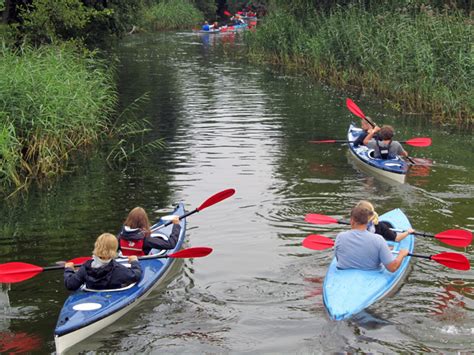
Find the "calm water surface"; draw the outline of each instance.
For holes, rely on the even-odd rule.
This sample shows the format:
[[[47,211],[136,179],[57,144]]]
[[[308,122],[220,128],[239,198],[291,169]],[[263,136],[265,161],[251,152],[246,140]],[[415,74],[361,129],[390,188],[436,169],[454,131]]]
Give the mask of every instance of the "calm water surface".
[[[317,226],[304,223],[304,215],[311,212],[346,218],[351,207],[360,199],[371,199],[380,213],[400,206],[417,229],[434,233],[457,228],[474,229],[474,167],[472,134],[430,125],[416,116],[401,116],[363,98],[332,90],[300,75],[247,64],[240,55],[242,44],[236,36],[201,36],[188,33],[128,36],[115,50],[119,58],[118,80],[122,108],[147,92],[150,100],[141,104],[140,116],[146,117],[155,129],[147,139],[163,137],[168,148],[129,163],[125,169],[113,169],[105,163],[106,149],[91,152],[90,160],[78,164],[77,171],[44,188],[34,188],[29,195],[1,205],[0,221],[2,231],[0,243],[1,262],[22,261],[42,266],[90,253],[96,236],[105,231],[116,232],[129,209],[139,204],[147,209],[152,220],[169,212],[177,201],[182,201],[192,210],[214,193],[232,187],[238,192],[232,197],[189,218],[188,246],[209,246],[215,249],[209,257],[177,263],[166,287],[156,290],[130,314],[72,349],[70,353],[110,351],[124,353],[293,353],[358,351],[367,352],[466,352],[474,349],[474,273],[451,270],[431,261],[417,260],[402,288],[394,295],[348,321],[336,322],[329,320],[322,302],[322,282],[333,251],[311,251],[300,247],[304,237],[313,232],[333,237],[345,226]],[[350,122],[359,120],[345,108],[344,99],[351,95],[363,110],[380,124],[393,124],[401,140],[423,135],[434,138],[430,148],[406,147],[412,156],[430,159],[434,166],[414,168],[404,185],[381,181],[356,169],[344,146],[308,144],[310,139],[343,138]],[[4,287],[0,299],[0,351],[54,352],[53,330],[61,307],[68,294],[63,288],[61,272],[46,272],[27,281]],[[448,247],[433,239],[418,238],[415,250],[421,254],[434,254],[444,251],[464,252],[472,262],[474,258],[472,247],[465,250]]]

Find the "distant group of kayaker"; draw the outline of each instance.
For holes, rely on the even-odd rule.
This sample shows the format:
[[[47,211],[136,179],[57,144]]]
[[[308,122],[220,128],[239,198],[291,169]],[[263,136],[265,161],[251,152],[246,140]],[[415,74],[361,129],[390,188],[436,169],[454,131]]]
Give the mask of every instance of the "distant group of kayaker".
[[[232,16],[227,20],[220,23],[216,21],[215,21],[211,24],[207,21],[206,20],[202,26],[202,31],[214,31],[226,29],[230,27],[240,26],[242,25],[246,25],[246,23],[243,19],[241,15],[237,14],[234,16]]]
[[[68,290],[78,290],[84,283],[87,289],[97,290],[112,289],[119,289],[139,281],[142,275],[142,270],[137,257],[149,254],[152,249],[163,250],[173,249],[177,243],[181,229],[179,217],[175,216],[172,220],[173,228],[169,238],[162,236],[152,237],[149,219],[145,210],[139,206],[130,211],[123,225],[121,230],[117,236],[109,233],[103,233],[97,238],[93,252],[92,259],[84,263],[76,273],[74,269],[74,263],[69,262],[64,265],[64,277],[65,285]],[[131,267],[129,268],[115,261],[119,253],[127,257]]]

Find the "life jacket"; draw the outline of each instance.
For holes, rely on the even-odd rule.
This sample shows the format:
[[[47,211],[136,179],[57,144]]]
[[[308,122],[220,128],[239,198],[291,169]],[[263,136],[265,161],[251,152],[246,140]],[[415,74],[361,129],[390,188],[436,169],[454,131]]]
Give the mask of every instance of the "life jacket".
[[[132,255],[140,256],[144,256],[145,254],[143,250],[144,240],[145,239],[137,240],[126,240],[122,238],[120,240],[120,248],[123,256],[134,256]]]
[[[381,147],[378,140],[376,140],[376,142],[379,152],[381,159],[393,159],[392,155],[390,154],[389,154],[391,142],[385,147]]]
[[[137,228],[133,229],[127,226],[123,226],[122,230],[119,236],[120,246],[121,252],[122,250],[122,255],[127,256],[133,256],[131,255],[141,256],[145,255],[143,249],[144,245],[145,235],[141,229]]]
[[[206,24],[202,26],[202,30],[205,31],[209,31],[210,29],[210,25]]]

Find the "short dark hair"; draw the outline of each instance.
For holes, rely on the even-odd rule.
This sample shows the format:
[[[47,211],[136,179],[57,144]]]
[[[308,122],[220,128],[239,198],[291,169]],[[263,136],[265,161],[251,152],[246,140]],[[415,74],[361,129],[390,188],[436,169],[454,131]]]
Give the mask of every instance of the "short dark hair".
[[[367,208],[360,206],[356,206],[352,209],[351,214],[351,218],[356,224],[360,225],[364,225],[368,224],[369,220],[373,215],[373,211],[372,211]]]
[[[379,134],[381,140],[390,140],[393,138],[394,134],[394,130],[392,126],[388,125],[385,125],[380,129]]]

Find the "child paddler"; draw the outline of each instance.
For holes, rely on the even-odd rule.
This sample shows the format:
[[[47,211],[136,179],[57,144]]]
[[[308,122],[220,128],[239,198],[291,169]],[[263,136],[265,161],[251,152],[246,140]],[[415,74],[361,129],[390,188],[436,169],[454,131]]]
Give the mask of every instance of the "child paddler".
[[[64,277],[65,287],[69,290],[78,290],[84,283],[88,289],[101,290],[122,288],[140,280],[142,272],[137,256],[131,256],[127,259],[132,267],[129,268],[113,260],[117,257],[118,240],[114,235],[109,233],[103,233],[96,240],[92,259],[84,263],[76,273],[74,270],[74,264],[70,262],[65,264]]]

